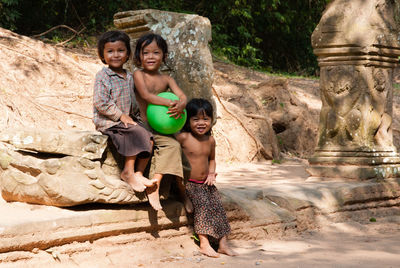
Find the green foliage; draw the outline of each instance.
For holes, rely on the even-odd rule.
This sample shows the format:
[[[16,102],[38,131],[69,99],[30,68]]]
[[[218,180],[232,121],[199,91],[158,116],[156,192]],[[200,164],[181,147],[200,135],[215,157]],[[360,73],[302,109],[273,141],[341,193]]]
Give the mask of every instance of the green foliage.
[[[0,27],[5,28],[12,30],[12,31],[16,29],[15,23],[20,16],[21,15],[16,8],[17,3],[18,4],[19,0],[0,0]]]
[[[193,239],[198,242],[200,242],[200,241],[197,234],[193,232],[192,236],[190,237]]]
[[[75,0],[0,0],[0,26],[27,35],[31,35],[43,32],[57,25],[64,24],[78,30],[86,28],[85,34],[96,35],[113,27],[113,15],[119,11],[151,8],[155,9],[187,13],[195,13],[210,19],[213,29],[211,46],[214,54],[237,64],[262,70],[295,73],[301,75],[313,74],[318,66],[312,51],[310,37],[317,24],[326,5],[329,0],[310,0],[306,1],[290,0],[221,0],[217,1],[199,0],[144,0],[140,1],[128,0],[89,0],[85,1]],[[65,35],[72,34],[63,29],[52,32],[45,36],[50,39],[61,38]]]
[[[203,0],[196,7],[195,13],[208,17],[213,24],[213,40],[212,47],[217,55],[224,54],[227,59],[238,64],[266,70],[283,71],[300,74],[313,74],[318,65],[312,50],[310,39],[311,33],[315,28],[328,1],[324,0],[296,1],[292,0],[223,0],[211,5],[207,1]]]
[[[281,164],[282,163],[281,160],[277,159],[274,159],[270,162],[273,164]]]

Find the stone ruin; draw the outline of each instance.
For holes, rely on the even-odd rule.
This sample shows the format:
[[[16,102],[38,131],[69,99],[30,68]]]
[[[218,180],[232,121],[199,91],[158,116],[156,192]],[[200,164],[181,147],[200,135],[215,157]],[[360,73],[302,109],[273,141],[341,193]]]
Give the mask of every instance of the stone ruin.
[[[312,176],[321,177],[334,177],[358,179],[364,179],[398,177],[400,172],[400,158],[393,143],[392,124],[393,70],[398,64],[400,53],[399,31],[400,21],[400,10],[398,1],[376,0],[365,1],[359,0],[337,0],[331,2],[325,11],[318,25],[312,35],[312,45],[317,56],[320,69],[320,85],[322,104],[320,118],[318,143],[314,155],[309,159],[310,167],[308,171]]]
[[[134,192],[129,185],[120,179],[121,165],[122,161],[107,143],[107,137],[98,132],[92,131],[51,131],[31,129],[18,130],[14,129],[7,129],[0,132],[0,188],[3,199],[7,201],[18,201],[31,203],[64,207],[90,203],[131,204],[147,202],[146,194]],[[213,68],[211,54],[207,43],[211,40],[211,26],[209,20],[199,16],[152,10],[119,12],[115,16],[115,25],[129,34],[134,42],[137,37],[145,32],[152,31],[161,35],[168,41],[170,52],[164,70],[170,72],[189,98],[201,96],[208,99],[213,103],[211,87],[213,78]],[[171,178],[165,177],[160,188],[160,198],[165,199],[169,196]]]

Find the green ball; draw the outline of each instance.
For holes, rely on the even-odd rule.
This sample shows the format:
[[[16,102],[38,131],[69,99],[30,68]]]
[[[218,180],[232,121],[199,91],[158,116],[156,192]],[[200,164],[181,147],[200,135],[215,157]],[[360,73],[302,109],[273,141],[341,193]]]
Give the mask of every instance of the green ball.
[[[170,117],[170,114],[167,114],[169,106],[149,104],[147,108],[147,119],[151,127],[158,132],[164,134],[173,134],[181,130],[184,125],[186,121],[187,115],[186,108],[180,118],[176,119],[174,117]],[[180,100],[174,93],[170,92],[163,92],[157,95],[170,100]]]

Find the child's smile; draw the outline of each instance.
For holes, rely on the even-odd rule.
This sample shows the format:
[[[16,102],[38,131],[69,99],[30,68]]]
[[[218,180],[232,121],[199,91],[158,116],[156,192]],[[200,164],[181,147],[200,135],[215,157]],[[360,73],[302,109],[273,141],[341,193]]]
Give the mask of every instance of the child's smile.
[[[142,47],[142,51],[140,55],[140,59],[142,64],[143,69],[147,71],[158,71],[159,67],[160,67],[163,60],[163,54],[162,50],[158,47],[156,42],[152,41],[151,43],[143,48]]]
[[[120,41],[116,41],[114,42],[107,42],[104,47],[104,59],[111,69],[117,72],[122,70],[123,65],[128,59],[128,54],[127,49],[124,42]]]
[[[192,116],[190,119],[190,127],[194,135],[205,135],[211,128],[211,117],[210,117],[203,112],[205,111],[200,111],[196,116]]]

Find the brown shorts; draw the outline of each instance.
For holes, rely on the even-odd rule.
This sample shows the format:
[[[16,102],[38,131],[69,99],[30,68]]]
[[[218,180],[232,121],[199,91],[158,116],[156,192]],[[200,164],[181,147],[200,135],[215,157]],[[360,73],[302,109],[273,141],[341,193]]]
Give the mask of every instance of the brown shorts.
[[[150,177],[151,177],[155,174],[168,174],[177,176],[183,179],[182,153],[181,147],[179,143],[173,136],[154,134],[154,154],[151,160]]]

